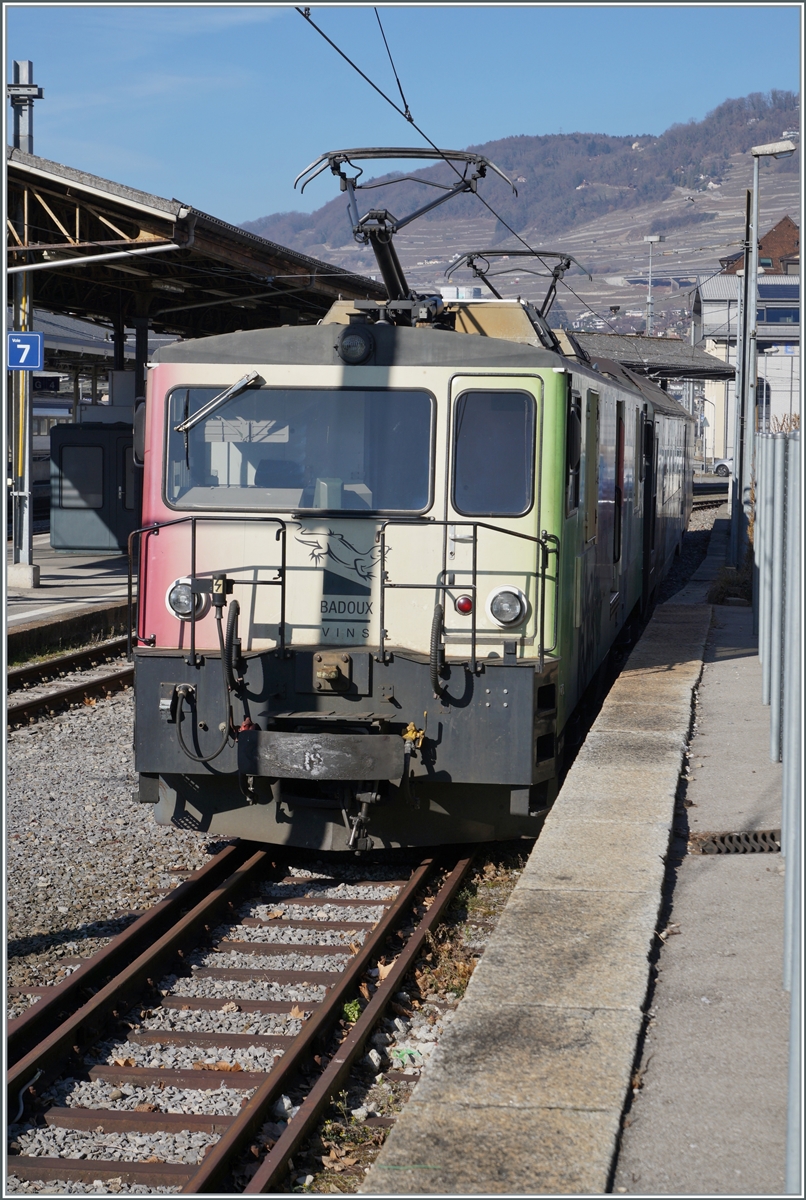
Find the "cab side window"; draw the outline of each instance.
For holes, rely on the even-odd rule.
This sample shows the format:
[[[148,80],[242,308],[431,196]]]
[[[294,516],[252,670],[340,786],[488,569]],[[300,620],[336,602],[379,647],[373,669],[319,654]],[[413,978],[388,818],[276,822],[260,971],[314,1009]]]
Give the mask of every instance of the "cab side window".
[[[525,391],[474,391],[463,392],[456,402],[454,432],[453,504],[456,511],[468,516],[520,516],[529,511],[533,502],[534,474],[535,397]]]
[[[582,438],[581,397],[578,392],[571,391],[568,398],[566,440],[566,515],[569,516],[580,507],[580,473]]]

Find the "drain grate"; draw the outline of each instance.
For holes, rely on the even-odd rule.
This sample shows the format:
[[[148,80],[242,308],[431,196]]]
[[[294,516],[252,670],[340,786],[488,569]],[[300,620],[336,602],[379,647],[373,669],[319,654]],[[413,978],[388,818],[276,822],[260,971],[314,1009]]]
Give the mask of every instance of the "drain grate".
[[[696,833],[689,836],[688,853],[704,855],[733,854],[774,853],[780,852],[781,830],[754,830],[734,833]]]

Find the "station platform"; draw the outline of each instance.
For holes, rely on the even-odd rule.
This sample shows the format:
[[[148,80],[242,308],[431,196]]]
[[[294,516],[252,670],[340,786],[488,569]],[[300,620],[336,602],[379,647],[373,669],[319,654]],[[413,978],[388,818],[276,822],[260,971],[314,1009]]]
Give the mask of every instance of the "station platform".
[[[43,623],[54,617],[92,606],[124,602],[127,597],[128,564],[126,555],[77,555],[60,553],[50,548],[49,533],[33,535],[33,560],[40,568],[40,583],[38,587],[27,589],[9,586],[7,594],[7,621],[9,627],[38,620]],[[12,550],[7,546],[7,564],[11,564]]]
[[[464,996],[421,1081],[360,1188],[360,1194],[635,1194],[640,1195],[783,1194],[784,1184],[789,1003],[783,988],[783,879],[781,854],[694,854],[700,834],[780,828],[781,766],[769,762],[769,710],[761,706],[761,678],[749,608],[712,606],[706,602],[709,584],[724,562],[728,521],[716,521],[707,558],[686,587],[656,609],[583,745]]]

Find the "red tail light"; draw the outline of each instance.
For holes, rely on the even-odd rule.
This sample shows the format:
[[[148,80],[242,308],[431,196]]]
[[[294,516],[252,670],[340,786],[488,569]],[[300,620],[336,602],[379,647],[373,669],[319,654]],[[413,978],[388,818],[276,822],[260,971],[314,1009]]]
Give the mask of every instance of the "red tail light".
[[[458,612],[463,615],[469,615],[473,609],[473,601],[471,596],[467,595],[462,595],[455,600],[455,607]]]

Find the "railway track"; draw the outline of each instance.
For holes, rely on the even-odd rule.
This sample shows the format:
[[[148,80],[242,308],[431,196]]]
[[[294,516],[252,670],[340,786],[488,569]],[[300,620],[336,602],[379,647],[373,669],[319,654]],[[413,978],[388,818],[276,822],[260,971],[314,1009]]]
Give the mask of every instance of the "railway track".
[[[8,1026],[7,1110],[13,1123],[9,1174],[21,1181],[109,1181],[175,1190],[184,1194],[275,1191],[289,1169],[289,1162],[355,1067],[375,1029],[471,866],[472,856],[461,850],[424,858],[400,880],[354,864],[309,872],[277,862],[275,850],[234,842],[57,986],[32,989],[42,998]]]
[[[7,724],[13,726],[33,719],[42,714],[52,715],[66,707],[130,685],[133,679],[133,666],[124,660],[127,643],[126,637],[119,637],[99,644],[90,648],[67,653],[42,662],[9,670],[7,674],[8,695]],[[111,663],[115,669],[108,669]]]
[[[693,508],[702,508],[717,505],[726,501],[729,494],[729,480],[715,480],[704,482],[694,482],[693,487]]]

